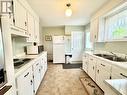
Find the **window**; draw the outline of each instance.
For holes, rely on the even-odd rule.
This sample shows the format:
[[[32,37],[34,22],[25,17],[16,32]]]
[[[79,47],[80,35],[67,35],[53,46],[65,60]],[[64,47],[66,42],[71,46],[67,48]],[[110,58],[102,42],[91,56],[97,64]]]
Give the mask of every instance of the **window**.
[[[105,28],[106,26],[107,38],[109,40],[120,39],[127,38],[127,9],[123,8],[125,9],[120,10],[122,11],[116,11],[118,12],[107,17],[106,18],[106,23],[105,26],[106,24]]]
[[[94,48],[92,46],[92,44],[90,40],[90,32],[88,28],[85,32],[86,32],[86,46],[85,44],[86,50]]]

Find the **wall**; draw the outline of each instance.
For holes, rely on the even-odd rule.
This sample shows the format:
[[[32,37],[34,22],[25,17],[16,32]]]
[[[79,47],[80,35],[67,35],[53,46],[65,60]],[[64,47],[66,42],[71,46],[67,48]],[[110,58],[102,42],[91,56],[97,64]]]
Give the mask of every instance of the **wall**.
[[[43,27],[42,30],[42,42],[44,46],[44,50],[48,51],[48,60],[52,60],[53,59],[52,55],[53,57],[53,45],[52,41],[45,41],[45,35],[52,35],[50,36],[59,35],[64,35],[65,28],[63,26],[61,27]]]
[[[24,47],[28,45],[31,45],[31,43],[27,43],[26,40],[26,38],[18,37],[12,37],[12,43],[13,51],[13,55],[14,57],[22,55],[26,52],[24,52]]]
[[[127,54],[127,42],[107,42],[105,43],[95,43],[94,48],[96,50],[102,50],[112,52],[123,53]],[[109,2],[94,14],[92,18],[93,19],[100,16],[104,15],[108,12],[122,3],[126,1],[127,0],[110,0]]]
[[[95,50],[102,50],[112,52],[120,53],[127,54],[127,42],[108,42],[106,43],[96,43],[95,46]]]

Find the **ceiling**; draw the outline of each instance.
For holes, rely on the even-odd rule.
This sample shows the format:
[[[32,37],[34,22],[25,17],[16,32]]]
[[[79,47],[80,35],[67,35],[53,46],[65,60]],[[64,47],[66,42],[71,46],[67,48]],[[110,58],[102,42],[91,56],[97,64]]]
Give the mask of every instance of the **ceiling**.
[[[111,1],[109,0],[71,0],[71,2],[72,6],[71,6],[73,13],[71,17],[66,17],[65,15],[66,3],[68,3],[68,0],[27,0],[28,2],[38,15],[39,15],[42,26],[55,26],[72,25],[84,25],[88,23],[89,23],[91,16],[102,6],[108,1]]]

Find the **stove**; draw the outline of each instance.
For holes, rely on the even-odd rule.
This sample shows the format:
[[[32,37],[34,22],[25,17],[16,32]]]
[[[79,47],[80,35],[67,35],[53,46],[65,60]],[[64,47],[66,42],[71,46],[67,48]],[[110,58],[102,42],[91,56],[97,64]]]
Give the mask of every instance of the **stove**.
[[[16,68],[19,68],[24,65],[31,61],[33,59],[27,58],[23,58],[19,59],[13,59],[14,63],[14,67]]]

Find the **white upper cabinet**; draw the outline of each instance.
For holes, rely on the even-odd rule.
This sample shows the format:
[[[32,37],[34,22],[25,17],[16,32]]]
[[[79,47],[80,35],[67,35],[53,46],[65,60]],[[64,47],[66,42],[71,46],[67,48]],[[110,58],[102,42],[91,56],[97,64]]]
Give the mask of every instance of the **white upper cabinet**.
[[[116,4],[112,4],[113,2],[112,0],[112,2],[111,5],[106,5],[102,8],[103,10],[98,11],[97,14],[94,15],[91,20],[90,25],[91,41],[92,42],[100,42],[117,41],[127,41],[127,2],[121,0],[121,2],[117,2],[120,4],[114,5]]]
[[[90,34],[91,38],[90,36],[91,40],[90,38],[91,42],[104,42],[104,29],[102,25],[102,23],[104,23],[103,19],[99,18],[94,18],[96,19],[92,19],[90,25]]]
[[[35,42],[35,36],[34,31],[35,33],[35,27],[34,18],[31,13],[28,12],[27,15],[28,27],[27,26],[28,30],[29,39],[28,37],[27,42]]]
[[[98,33],[98,21],[99,23],[98,18],[95,19],[91,20],[90,27],[90,32],[91,40],[90,38],[91,42],[96,42],[97,41]]]
[[[14,25],[15,26],[21,29],[26,30],[27,30],[27,12],[25,8],[18,0],[14,0],[14,17],[13,21]]]
[[[34,32],[35,36],[35,42],[39,43],[39,21],[35,19],[35,34]]]

